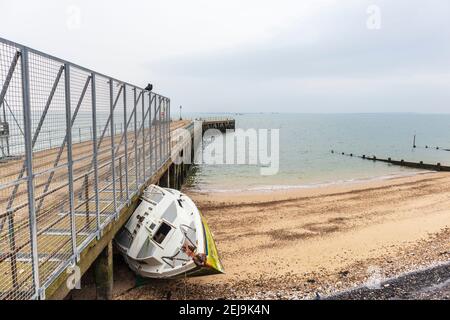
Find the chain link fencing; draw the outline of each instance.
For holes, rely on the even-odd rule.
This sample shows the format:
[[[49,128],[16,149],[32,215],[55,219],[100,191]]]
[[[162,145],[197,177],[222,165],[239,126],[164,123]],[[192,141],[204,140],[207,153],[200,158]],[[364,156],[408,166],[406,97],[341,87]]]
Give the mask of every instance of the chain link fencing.
[[[118,214],[143,185],[170,157],[170,100],[166,97],[24,46],[0,38],[0,276],[0,299],[34,299],[45,298],[45,290],[67,267],[76,263],[82,250],[87,247]]]

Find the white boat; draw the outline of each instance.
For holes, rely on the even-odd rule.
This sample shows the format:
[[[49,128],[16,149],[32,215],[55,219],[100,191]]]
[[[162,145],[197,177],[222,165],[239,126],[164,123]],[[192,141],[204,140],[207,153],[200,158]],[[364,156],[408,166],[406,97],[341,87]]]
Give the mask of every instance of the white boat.
[[[212,235],[205,220],[191,199],[177,190],[152,185],[146,188],[134,213],[116,237],[115,242],[131,269],[140,276],[150,278],[173,278],[181,276],[193,276],[220,273],[224,272]]]

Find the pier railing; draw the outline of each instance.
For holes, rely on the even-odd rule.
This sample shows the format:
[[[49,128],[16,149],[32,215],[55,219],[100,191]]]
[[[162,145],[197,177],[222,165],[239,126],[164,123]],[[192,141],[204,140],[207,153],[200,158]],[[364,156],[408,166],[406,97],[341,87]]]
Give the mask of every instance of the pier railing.
[[[13,42],[0,38],[0,299],[24,299],[43,298],[46,289],[67,267],[76,263],[82,250],[94,239],[101,237],[102,231],[118,214],[154,172],[166,162],[170,154],[170,100],[166,97]]]

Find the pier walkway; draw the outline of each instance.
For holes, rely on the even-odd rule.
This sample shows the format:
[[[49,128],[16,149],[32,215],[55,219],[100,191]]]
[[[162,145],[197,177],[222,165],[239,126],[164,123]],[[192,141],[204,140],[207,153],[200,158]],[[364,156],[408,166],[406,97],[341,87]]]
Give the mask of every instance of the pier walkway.
[[[171,121],[169,98],[13,42],[0,38],[0,299],[62,299],[70,292],[72,280],[77,280],[93,264],[98,272],[110,256],[113,237],[133,212],[140,194],[148,184],[157,183],[166,186],[179,186],[182,176],[186,174],[186,166],[173,163],[171,154],[179,152],[172,136],[177,129],[186,128],[193,131],[193,121]],[[106,263],[105,276],[107,281],[112,266]]]

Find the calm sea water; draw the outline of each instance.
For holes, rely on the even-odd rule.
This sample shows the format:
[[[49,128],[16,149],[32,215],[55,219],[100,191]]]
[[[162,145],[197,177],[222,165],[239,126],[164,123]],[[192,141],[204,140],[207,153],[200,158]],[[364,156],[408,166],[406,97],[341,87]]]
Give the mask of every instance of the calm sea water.
[[[359,155],[363,154],[408,161],[420,161],[450,165],[450,153],[441,150],[425,149],[425,145],[450,148],[450,115],[404,114],[222,114],[236,119],[236,128],[274,128],[280,130],[280,166],[278,174],[271,176],[261,176],[259,165],[199,165],[193,181],[192,188],[206,191],[259,190],[306,187],[368,179],[375,179],[401,175],[417,174],[419,170],[331,154],[332,149],[343,152]],[[191,117],[221,116],[221,114],[190,114],[184,116]],[[412,149],[413,135],[416,134],[418,148]]]

